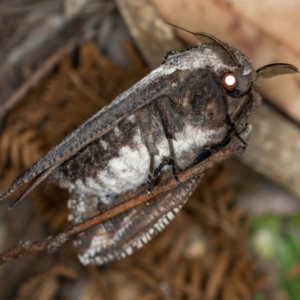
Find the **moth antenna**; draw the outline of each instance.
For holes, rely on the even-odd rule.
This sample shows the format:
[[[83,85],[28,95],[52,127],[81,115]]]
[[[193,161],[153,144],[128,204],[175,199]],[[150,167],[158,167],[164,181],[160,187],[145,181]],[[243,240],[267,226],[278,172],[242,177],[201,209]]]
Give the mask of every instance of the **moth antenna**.
[[[266,79],[281,75],[290,74],[299,73],[298,68],[295,66],[290,64],[282,63],[272,63],[274,64],[269,64],[262,67],[256,70],[257,74],[257,78],[260,79],[258,78]]]
[[[214,36],[210,34],[203,32],[193,32],[176,25],[166,22],[168,24],[174,27],[182,30],[192,34],[200,41],[204,41],[200,39],[200,37],[205,38],[212,42],[216,43],[222,47],[229,55],[238,67],[240,64],[234,53],[231,50],[226,44]]]

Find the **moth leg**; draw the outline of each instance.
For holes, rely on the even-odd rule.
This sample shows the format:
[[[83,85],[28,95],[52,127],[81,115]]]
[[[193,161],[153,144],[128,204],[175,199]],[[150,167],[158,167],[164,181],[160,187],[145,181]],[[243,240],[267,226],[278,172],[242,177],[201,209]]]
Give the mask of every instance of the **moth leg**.
[[[163,127],[164,133],[168,141],[170,153],[170,157],[168,159],[168,164],[172,166],[172,172],[177,182],[179,182],[176,167],[176,158],[173,144],[173,140],[176,140],[175,133],[182,130],[182,122],[181,117],[177,110],[176,111],[176,106],[172,99],[167,96],[162,96],[157,102],[157,108],[159,112],[161,123]],[[157,170],[161,171],[160,165]],[[166,163],[163,164],[166,165]]]
[[[194,165],[195,165],[203,161],[210,156],[218,151],[223,147],[228,144],[233,135],[237,137],[246,147],[247,145],[248,144],[244,141],[236,130],[235,125],[230,119],[230,118],[226,113],[225,118],[225,122],[228,127],[228,130],[223,140],[220,142],[211,146],[208,148],[203,149],[203,151],[198,155],[194,161]]]
[[[148,176],[147,185],[147,191],[149,195],[154,185],[155,180],[158,176],[162,170],[165,166],[170,165],[172,166],[172,172],[177,181],[179,182],[177,174],[174,160],[168,157],[163,157],[161,162],[158,166],[158,167],[153,170],[153,172],[150,172]]]
[[[203,161],[212,155],[217,152],[223,147],[228,144],[229,141],[233,134],[233,133],[232,129],[229,129],[226,134],[223,140],[220,142],[216,144],[214,144],[208,147],[203,148],[201,153],[196,157],[193,163],[193,165],[195,165]]]
[[[155,168],[154,161],[154,155],[150,153],[150,165],[148,177],[147,182],[147,191],[148,195],[150,194],[153,186],[153,183],[155,179],[155,171],[154,166]]]
[[[237,131],[235,127],[235,124],[231,121],[229,116],[226,113],[225,117],[225,121],[226,123],[229,127],[229,129],[245,146],[248,146],[247,142],[242,139],[242,138]]]
[[[155,115],[155,111],[153,105],[149,105],[136,112],[136,115],[140,129],[142,139],[149,153],[150,157],[149,172],[147,182],[147,191],[150,195],[155,177],[154,175],[155,171],[155,156],[160,154],[155,144],[157,137],[160,134],[159,129],[159,118]]]
[[[176,159],[173,144],[173,140],[176,138],[174,134],[182,129],[182,125],[181,118],[176,109],[176,106],[170,98],[166,96],[162,96],[149,105],[139,110],[136,114],[141,132],[141,135],[150,155],[150,160],[149,173],[147,183],[147,187],[148,193],[150,193],[156,179],[159,174],[165,165],[171,165],[174,177],[178,180],[176,168]],[[156,146],[157,141],[163,137],[167,137],[170,154],[166,157],[162,157],[162,162],[155,169],[155,161],[154,159],[156,155],[160,155],[159,151]]]
[[[160,120],[163,127],[164,132],[167,139],[176,140],[175,135],[175,133],[181,131],[183,126],[182,121],[182,119],[176,108],[176,106],[174,102],[167,96],[163,96],[156,102],[156,107],[158,111],[160,116]]]
[[[171,165],[172,169],[172,173],[177,182],[180,183],[179,178],[178,180],[178,175],[176,167],[176,160],[174,148],[173,144],[173,140],[172,139],[168,139],[169,146],[170,150],[170,159],[169,164]]]
[[[204,149],[195,159],[193,163],[193,165],[195,165],[203,161],[209,157],[213,154],[211,150],[209,149]]]

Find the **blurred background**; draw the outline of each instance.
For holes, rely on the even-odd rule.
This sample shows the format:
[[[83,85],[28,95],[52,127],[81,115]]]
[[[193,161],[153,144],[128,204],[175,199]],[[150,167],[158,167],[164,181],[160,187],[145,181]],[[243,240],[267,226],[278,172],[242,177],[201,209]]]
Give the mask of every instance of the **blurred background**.
[[[0,267],[0,299],[148,299],[232,299],[300,299],[300,111],[300,75],[287,75],[257,83],[257,87],[263,96],[263,106],[249,119],[254,129],[248,148],[243,156],[225,162],[209,170],[183,210],[165,230],[146,246],[127,259],[102,267],[82,267],[78,261],[71,240],[54,254],[35,254],[17,259]],[[290,63],[300,67],[300,27],[299,20],[300,2],[295,0],[278,1],[198,0],[135,1],[123,0],[0,0],[0,187],[2,191],[12,180],[88,118],[159,65],[167,51],[181,49],[196,42],[193,36],[164,23],[168,22],[192,31],[207,32],[234,46],[250,57],[255,68],[274,62]],[[0,204],[0,250],[4,251],[22,241],[35,241],[57,234],[67,228],[67,192],[45,181],[12,211],[8,211],[8,200]]]

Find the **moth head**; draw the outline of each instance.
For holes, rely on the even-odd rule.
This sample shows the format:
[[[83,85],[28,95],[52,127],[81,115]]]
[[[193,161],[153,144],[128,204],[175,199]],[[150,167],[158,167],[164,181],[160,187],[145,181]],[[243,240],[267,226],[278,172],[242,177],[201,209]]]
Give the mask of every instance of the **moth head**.
[[[248,59],[239,51],[210,34],[202,32],[192,32],[175,25],[169,24],[194,35],[200,43],[213,44],[218,46],[227,57],[221,56],[231,68],[227,70],[224,70],[220,76],[220,82],[229,97],[238,98],[245,96],[250,90],[254,82],[258,79],[267,79],[279,75],[299,73],[297,67],[286,63],[275,63],[266,65],[256,70],[253,69]]]
[[[258,79],[266,79],[281,75],[299,73],[298,68],[293,65],[285,63],[279,63],[269,64],[262,67],[256,70],[252,69],[248,59],[238,50],[230,46],[213,36],[209,34],[200,32],[201,33],[193,33],[194,36],[199,40],[207,43],[212,42],[220,46],[226,53],[228,57],[231,62],[229,64],[233,66],[233,70],[224,72],[220,79],[221,84],[226,91],[229,96],[234,98],[238,98],[242,97],[248,93],[251,88],[253,83]]]
[[[256,79],[256,74],[255,70],[248,69],[241,66],[236,67],[233,71],[226,71],[221,75],[220,82],[225,91],[226,91],[227,95],[233,98],[238,98],[242,97],[248,93],[248,92],[251,88],[253,83]]]
[[[253,82],[259,79],[266,79],[274,77],[279,75],[299,73],[297,67],[290,64],[282,63],[276,63],[272,64],[266,65],[260,68],[253,72],[249,68],[248,70],[240,66],[237,67],[236,71],[232,72],[233,71],[226,72],[221,76],[220,80],[221,84],[226,91],[228,95],[234,98],[241,97],[248,93],[249,90],[252,86]]]

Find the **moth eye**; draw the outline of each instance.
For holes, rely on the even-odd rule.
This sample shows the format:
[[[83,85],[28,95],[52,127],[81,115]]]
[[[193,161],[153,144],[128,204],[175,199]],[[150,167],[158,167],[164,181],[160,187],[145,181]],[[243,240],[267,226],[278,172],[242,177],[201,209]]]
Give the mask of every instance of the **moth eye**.
[[[221,82],[224,88],[229,91],[232,91],[237,87],[238,83],[237,77],[232,73],[226,73],[222,76],[221,81]]]

